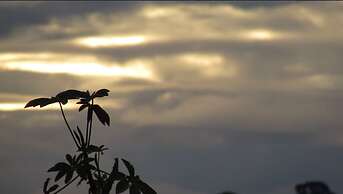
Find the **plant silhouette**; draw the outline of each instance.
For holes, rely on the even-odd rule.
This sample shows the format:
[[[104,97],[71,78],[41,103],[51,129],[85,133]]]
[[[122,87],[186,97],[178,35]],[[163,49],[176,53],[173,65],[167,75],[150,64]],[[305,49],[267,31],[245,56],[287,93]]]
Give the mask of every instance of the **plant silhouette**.
[[[328,185],[325,183],[321,181],[309,181],[307,182],[295,185],[295,190],[297,194],[334,194],[330,189]]]
[[[57,173],[54,180],[54,184],[50,187],[50,178],[47,178],[44,184],[43,189],[44,194],[57,194],[66,188],[77,179],[79,180],[78,185],[79,185],[85,181],[89,186],[89,194],[109,194],[115,184],[115,190],[117,194],[121,193],[129,189],[129,194],[156,194],[153,188],[141,180],[139,176],[135,174],[135,169],[131,163],[125,159],[121,159],[128,172],[128,174],[119,171],[119,159],[115,158],[112,170],[108,172],[100,168],[100,156],[104,154],[104,151],[108,149],[103,145],[95,145],[91,143],[94,113],[100,122],[105,126],[110,126],[110,118],[107,112],[99,105],[95,103],[95,99],[108,96],[109,90],[107,89],[101,89],[91,94],[89,91],[80,91],[71,89],[58,93],[55,97],[33,99],[26,104],[25,108],[39,106],[40,108],[54,103],[58,103],[60,108],[61,113],[68,130],[77,148],[77,152],[73,154],[66,154],[65,160],[56,164],[47,171]],[[76,104],[80,104],[79,111],[87,110],[86,129],[82,130],[76,125],[76,129],[72,129],[68,122],[63,109],[63,105],[67,104],[72,99],[80,100]],[[60,182],[64,176],[63,186],[60,186]]]
[[[219,194],[237,194],[235,192],[231,191],[225,191],[218,193]]]

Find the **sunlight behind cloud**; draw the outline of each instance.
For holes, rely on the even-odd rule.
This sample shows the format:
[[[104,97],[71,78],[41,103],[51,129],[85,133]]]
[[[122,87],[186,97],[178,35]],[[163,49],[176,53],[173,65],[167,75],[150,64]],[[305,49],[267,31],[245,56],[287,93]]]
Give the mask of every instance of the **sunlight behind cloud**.
[[[314,87],[322,89],[330,89],[334,88],[335,83],[333,79],[333,77],[323,74],[318,74],[314,75],[308,76],[305,78],[305,81]]]
[[[0,56],[0,61],[12,61],[21,60],[25,60],[29,59],[33,57],[37,59],[50,59],[58,57],[61,57],[61,55],[51,53],[47,53],[43,52],[44,53],[1,53]]]
[[[57,73],[62,73],[80,76],[104,76],[126,77],[139,78],[153,80],[157,80],[150,67],[149,61],[137,59],[136,60],[132,60],[122,63],[103,61],[91,55],[73,55],[53,53],[2,53],[0,56],[0,69],[15,71],[15,70],[54,74]]]
[[[220,55],[206,54],[185,54],[181,56],[180,55],[180,59],[185,62],[189,64],[197,65],[205,67],[208,67],[216,65],[221,63],[225,60]]]
[[[142,14],[146,17],[152,19],[170,16],[174,16],[181,15],[182,13],[182,11],[177,7],[168,7],[152,6],[144,8]]]
[[[45,110],[50,110],[48,111],[55,110],[60,110],[60,106],[56,103],[40,108],[39,107],[39,106],[36,107],[24,108],[26,104],[29,100],[26,102],[0,102],[0,111],[19,111],[28,110],[32,111]],[[108,100],[104,100],[100,99],[102,100],[98,100],[101,104],[105,106],[109,109],[120,109],[124,106],[122,105],[126,102],[123,102],[119,100],[112,100],[114,99]],[[79,107],[79,105],[76,105],[76,100],[70,100],[70,103],[63,105],[63,109],[66,110],[77,110]],[[33,97],[30,99],[34,99],[39,97]]]
[[[102,47],[121,46],[130,46],[139,45],[144,43],[147,42],[147,38],[143,36],[126,36],[118,37],[120,36],[103,37],[99,36],[101,37],[91,37],[79,38],[74,41],[77,43],[77,44],[93,48]]]
[[[7,102],[9,103],[4,102],[2,103],[0,103],[0,111],[17,111],[30,110],[37,111],[35,110],[40,110],[40,108],[32,108],[24,109],[26,103],[22,102]],[[41,108],[44,110],[59,110],[60,108],[58,104],[52,104],[48,106]],[[66,110],[72,109],[76,109],[77,108],[72,105],[66,105],[62,107]]]
[[[280,35],[274,32],[267,30],[261,29],[257,29],[259,30],[254,30],[248,31],[244,33],[243,32],[242,38],[250,40],[266,41],[271,40],[278,38],[280,38]]]
[[[11,111],[24,110],[25,103],[0,103],[0,111]]]
[[[10,62],[5,64],[5,67],[10,70],[16,70],[29,71],[43,73],[63,73],[81,76],[119,76],[130,77],[143,78],[147,79],[152,78],[152,72],[148,68],[143,65],[145,64],[138,63],[126,66],[115,65],[111,66],[107,66],[95,63],[57,63],[49,62],[33,61],[29,62]]]
[[[233,76],[237,74],[237,71],[235,67],[230,64],[226,64],[224,63],[225,61],[224,57],[218,54],[214,54],[194,53],[188,53],[182,55],[178,57],[181,62],[190,65],[194,67],[200,68],[201,72],[205,75],[209,77],[226,76],[232,77]]]

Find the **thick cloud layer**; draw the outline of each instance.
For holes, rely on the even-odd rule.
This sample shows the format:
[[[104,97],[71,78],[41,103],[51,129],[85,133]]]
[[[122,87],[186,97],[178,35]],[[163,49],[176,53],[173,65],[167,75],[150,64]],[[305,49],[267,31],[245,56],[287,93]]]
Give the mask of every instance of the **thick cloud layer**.
[[[341,52],[343,36],[341,14],[342,2],[292,3],[265,3],[215,2],[187,3],[81,2],[19,2],[15,3],[5,2],[0,4],[0,119],[2,131],[0,138],[1,163],[0,189],[4,194],[41,194],[41,187],[46,175],[45,171],[67,152],[72,143],[56,109],[43,109],[39,111],[23,110],[26,101],[39,96],[51,96],[60,91],[72,88],[94,90],[100,88],[110,88],[110,96],[101,101],[111,114],[112,126],[104,129],[96,123],[96,141],[104,143],[110,148],[104,166],[110,167],[114,156],[125,157],[134,162],[137,169],[161,194],[210,194],[228,190],[249,194],[294,194],[293,185],[308,180],[324,180],[337,193],[343,191],[340,181],[343,175],[339,170],[339,164],[343,162],[343,135],[341,118],[343,73]],[[66,112],[74,126],[83,119],[72,109]],[[86,187],[68,189],[65,193],[85,193]]]

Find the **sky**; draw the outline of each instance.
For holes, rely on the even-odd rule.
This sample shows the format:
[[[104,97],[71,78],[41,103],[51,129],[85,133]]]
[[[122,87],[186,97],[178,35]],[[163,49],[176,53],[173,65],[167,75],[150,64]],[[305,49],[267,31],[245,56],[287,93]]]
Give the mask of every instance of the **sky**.
[[[33,2],[0,2],[0,155],[0,192],[8,194],[40,194],[44,179],[55,175],[45,172],[68,153],[73,145],[56,105],[40,109],[24,109],[25,104],[33,98],[53,96],[66,89],[93,90],[108,88],[111,94],[98,102],[110,113],[111,127],[104,127],[95,122],[95,143],[104,144],[109,148],[103,162],[104,167],[110,169],[114,157],[126,158],[135,165],[137,173],[160,194],[215,194],[229,189],[240,194],[294,194],[294,185],[309,180],[321,180],[326,182],[335,193],[342,193],[343,135],[342,109],[343,105],[343,41],[343,2],[107,2]],[[66,106],[66,113],[72,127],[84,126],[84,114],[77,111],[76,106]],[[85,193],[87,188],[72,186],[62,193],[69,194]]]

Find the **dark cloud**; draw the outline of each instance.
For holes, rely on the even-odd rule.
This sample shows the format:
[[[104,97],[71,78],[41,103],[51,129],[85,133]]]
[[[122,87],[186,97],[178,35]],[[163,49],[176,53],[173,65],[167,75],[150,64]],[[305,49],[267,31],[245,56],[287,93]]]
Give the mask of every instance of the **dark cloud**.
[[[60,74],[61,75],[48,74],[34,73],[19,71],[0,71],[0,84],[1,82],[0,89],[2,93],[8,93],[28,95],[51,95],[59,91],[63,91],[66,87],[69,88],[77,88],[80,84],[82,80],[72,76]]]
[[[72,17],[94,13],[98,13],[107,14],[115,11],[117,14],[122,13],[127,13],[133,10],[142,3],[124,2],[110,2],[104,1],[100,3],[98,2],[38,2],[36,3],[24,2],[16,4],[9,4],[2,2],[0,5],[0,22],[1,24],[0,37],[4,38],[8,37],[12,33],[16,33],[22,31],[31,26],[43,24],[48,22],[52,19],[57,18],[63,20],[67,20]]]

